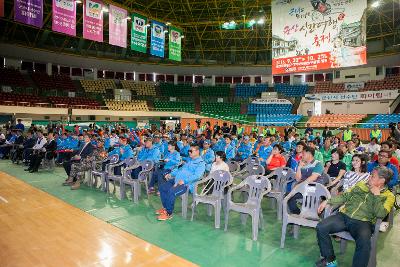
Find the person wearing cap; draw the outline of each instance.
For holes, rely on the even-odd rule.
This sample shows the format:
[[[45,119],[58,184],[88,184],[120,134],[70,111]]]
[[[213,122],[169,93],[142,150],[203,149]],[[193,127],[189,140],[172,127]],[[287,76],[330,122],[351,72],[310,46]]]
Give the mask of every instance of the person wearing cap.
[[[369,261],[371,246],[371,238],[376,220],[385,218],[393,208],[395,197],[389,189],[387,185],[392,179],[393,173],[390,168],[379,166],[373,169],[368,181],[362,181],[358,183],[351,189],[337,196],[325,201],[321,202],[318,209],[319,214],[325,209],[327,205],[336,206],[341,205],[339,212],[324,219],[318,223],[316,229],[318,244],[322,258],[315,265],[320,267],[325,266],[333,267],[337,266],[336,258],[334,252],[330,235],[337,232],[346,231],[354,238],[356,245],[352,266],[355,267],[367,267]]]
[[[225,144],[224,151],[226,155],[226,159],[229,160],[235,158],[236,154],[236,148],[233,143],[232,140],[231,136],[225,136]]]
[[[165,180],[160,186],[160,196],[162,204],[162,208],[156,211],[157,217],[158,220],[163,221],[171,219],[172,217],[176,197],[177,197],[183,194],[188,190],[193,193],[194,188],[194,184],[202,177],[205,171],[205,163],[200,154],[200,150],[198,146],[191,146],[189,151],[190,157],[187,163],[180,168],[173,171],[165,176]]]
[[[157,182],[162,180],[165,175],[169,173],[173,170],[178,167],[181,161],[181,157],[179,153],[179,147],[178,149],[177,144],[175,141],[171,141],[169,142],[168,143],[168,148],[166,153],[163,158],[161,166],[154,171],[149,184],[149,189],[148,191],[150,194],[155,192],[155,191],[154,187]]]
[[[258,151],[258,155],[260,162],[263,166],[266,166],[266,161],[269,157],[272,151],[271,141],[269,137],[266,137],[260,147]]]
[[[144,145],[141,149],[138,154],[137,159],[140,163],[146,161],[146,160],[151,161],[155,164],[154,165],[158,164],[160,162],[161,156],[160,150],[153,145],[153,139],[151,138],[146,138],[144,144]],[[140,166],[132,170],[131,175],[132,179],[137,179],[139,174],[142,169],[142,167]]]
[[[213,150],[210,147],[211,144],[209,140],[204,140],[203,144],[203,148],[200,150],[200,154],[206,165],[206,167],[205,167],[207,172],[210,172],[213,161],[214,163],[215,158],[215,154]]]
[[[251,156],[252,150],[252,146],[249,141],[250,140],[249,136],[244,136],[237,150],[237,155],[236,153],[235,160],[238,161],[243,161]]]

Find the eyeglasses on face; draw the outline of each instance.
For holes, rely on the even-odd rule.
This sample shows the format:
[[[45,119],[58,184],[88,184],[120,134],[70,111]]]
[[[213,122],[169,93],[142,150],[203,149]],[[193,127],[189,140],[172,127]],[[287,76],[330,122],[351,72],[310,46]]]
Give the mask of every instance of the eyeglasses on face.
[[[378,157],[383,158],[390,158],[386,155],[382,154],[378,154]]]

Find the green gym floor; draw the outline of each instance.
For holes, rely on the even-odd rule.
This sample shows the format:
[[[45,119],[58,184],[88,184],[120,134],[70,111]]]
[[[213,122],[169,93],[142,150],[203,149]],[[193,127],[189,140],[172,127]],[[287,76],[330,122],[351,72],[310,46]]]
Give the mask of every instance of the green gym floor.
[[[276,211],[272,209],[268,199],[263,200],[263,208],[265,224],[264,229],[259,232],[258,241],[251,241],[251,220],[247,220],[246,226],[241,224],[238,214],[231,212],[227,233],[223,231],[224,220],[222,214],[221,223],[221,229],[214,229],[214,217],[207,217],[204,204],[199,205],[193,222],[183,219],[180,214],[181,208],[181,201],[178,197],[176,204],[175,214],[172,220],[165,222],[158,222],[154,213],[155,209],[162,207],[158,196],[151,196],[149,200],[143,193],[138,205],[133,203],[130,196],[122,201],[114,195],[107,195],[98,189],[92,189],[85,185],[79,190],[73,191],[68,187],[60,186],[66,177],[64,170],[58,167],[52,172],[41,170],[37,173],[32,174],[25,172],[23,166],[13,165],[7,160],[0,162],[0,170],[20,179],[31,185],[52,195],[110,224],[201,266],[277,266],[281,267],[290,266],[313,266],[319,255],[314,229],[300,228],[300,234],[297,240],[291,235],[286,236],[285,249],[280,249],[281,224],[276,217]],[[396,216],[394,226],[387,233],[381,233],[378,243],[378,266],[399,266],[397,252],[400,246],[400,223],[399,216]],[[352,255],[354,250],[354,243],[350,241],[344,256],[337,253],[339,266],[351,266]],[[333,240],[335,251],[339,252],[339,244]],[[188,219],[191,215],[191,210],[189,206]]]

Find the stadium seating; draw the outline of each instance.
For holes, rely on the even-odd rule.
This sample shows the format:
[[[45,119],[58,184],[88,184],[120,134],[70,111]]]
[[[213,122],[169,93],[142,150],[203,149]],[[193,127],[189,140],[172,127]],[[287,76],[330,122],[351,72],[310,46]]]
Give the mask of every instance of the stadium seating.
[[[137,82],[126,80],[121,80],[121,84],[124,89],[131,90],[136,93],[136,95],[154,96],[156,95],[155,84],[152,82]]]
[[[219,103],[216,102],[212,103],[201,103],[201,112],[209,114],[221,115],[224,116],[235,116],[240,115],[240,103]]]
[[[281,126],[293,125],[295,121],[296,122],[299,121],[302,117],[302,115],[289,114],[283,115],[274,115],[272,116],[268,114],[258,114],[256,118],[257,125],[262,126],[266,126],[270,125]]]
[[[292,104],[249,104],[248,109],[248,114],[291,114]]]
[[[36,103],[48,103],[47,99],[32,95],[19,94],[11,93],[0,92],[0,104],[3,105],[15,105],[26,106],[30,106]]]
[[[379,128],[389,128],[389,123],[393,122],[395,123],[400,122],[400,114],[380,114],[375,116],[366,122],[368,123],[362,126],[362,128],[373,128],[375,124],[379,124]]]
[[[344,84],[342,83],[333,83],[330,81],[319,81],[315,83],[314,92],[315,93],[337,93],[344,92]]]
[[[113,110],[130,111],[149,111],[149,109],[146,101],[140,100],[122,101],[109,99],[105,99],[105,103],[109,110]]]
[[[14,87],[28,87],[28,83],[25,80],[22,75],[18,70],[5,68],[0,68],[0,85],[6,85]]]
[[[100,79],[102,80],[81,80],[81,85],[85,92],[87,92],[92,93],[90,92],[99,93],[105,93],[106,89],[115,89],[117,88],[115,83],[114,80]]]
[[[81,108],[85,108],[89,109],[99,107],[100,105],[96,100],[88,99],[89,98],[71,97],[50,96],[48,99],[53,105],[58,106],[62,106],[73,107],[73,106]]]
[[[194,113],[195,111],[194,103],[190,102],[180,102],[162,101],[154,101],[154,106],[155,110],[160,111],[181,111]]]
[[[41,89],[46,91],[49,90],[59,90],[57,89],[64,91],[76,91],[76,89],[71,79],[68,75],[59,74],[55,74],[51,76],[45,73],[36,72],[31,74],[31,76],[36,85]]]
[[[199,96],[207,97],[211,96],[222,97],[228,97],[230,94],[230,85],[228,84],[220,84],[222,85],[210,86],[201,86],[197,87],[198,92]]]
[[[237,84],[236,86],[235,93],[236,97],[241,97],[245,98],[258,96],[259,94],[268,90],[268,85],[266,84],[257,84],[253,86],[254,85],[244,84]]]
[[[313,116],[309,119],[307,123],[309,123],[311,127],[326,127],[324,126],[333,127],[344,127],[350,125],[352,125],[358,122],[367,116],[368,115],[362,114],[325,114],[317,116]]]
[[[193,96],[193,89],[191,84],[179,84],[175,85],[170,83],[160,83],[160,90],[162,95],[165,96],[178,96],[176,97],[185,96]]]
[[[308,85],[291,85],[283,83],[279,84],[275,84],[275,86],[274,87],[277,92],[285,95],[291,97],[296,97],[303,96],[307,93],[308,89]]]

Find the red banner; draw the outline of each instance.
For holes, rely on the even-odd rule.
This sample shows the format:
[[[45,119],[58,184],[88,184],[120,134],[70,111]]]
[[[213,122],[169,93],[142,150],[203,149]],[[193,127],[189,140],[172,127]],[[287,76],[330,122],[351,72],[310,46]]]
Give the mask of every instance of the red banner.
[[[4,17],[4,0],[0,0],[0,17]]]
[[[323,69],[327,69],[331,68],[331,59],[330,52],[326,52],[324,53],[320,53],[307,55],[276,59],[272,59],[272,74],[280,74],[300,72],[308,72]]]

